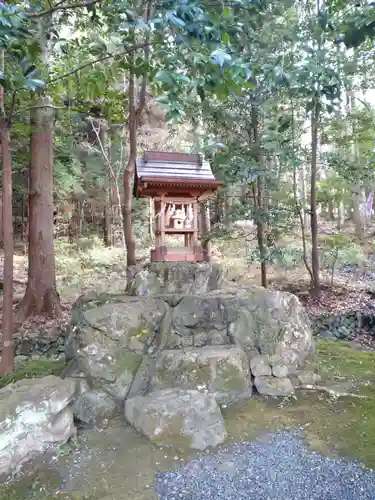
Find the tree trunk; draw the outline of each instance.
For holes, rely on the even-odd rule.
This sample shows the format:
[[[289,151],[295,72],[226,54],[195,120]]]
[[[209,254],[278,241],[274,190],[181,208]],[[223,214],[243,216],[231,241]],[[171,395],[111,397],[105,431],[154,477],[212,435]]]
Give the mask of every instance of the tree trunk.
[[[363,214],[361,212],[362,197],[361,194],[361,182],[355,182],[352,186],[352,208],[353,208],[351,217],[355,227],[355,233],[358,239],[362,239],[364,234]],[[347,115],[349,115],[354,112],[355,107],[355,103],[354,92],[351,90],[346,90],[346,102],[345,106]],[[352,159],[354,163],[356,161],[357,153],[357,145],[353,140],[352,149]],[[352,130],[348,130],[355,138],[355,127],[353,123]]]
[[[319,259],[318,240],[318,228],[317,205],[316,193],[317,175],[317,160],[318,138],[318,132],[319,114],[315,105],[311,115],[311,185],[310,204],[311,226],[311,231],[312,249],[311,253],[313,278],[312,287],[312,291],[314,295],[318,295],[320,291]]]
[[[105,120],[101,120],[98,127],[99,131],[99,139],[101,143],[102,152],[103,154],[107,169],[107,181],[105,185],[105,195],[103,215],[103,241],[105,246],[110,247],[112,242],[112,235],[111,212],[111,184],[110,155],[110,151],[108,133],[108,124]]]
[[[300,186],[301,206],[303,217],[304,230],[307,231],[309,230],[309,217],[307,207],[308,206],[306,200],[307,200],[306,191],[306,167],[304,162],[301,162],[300,179]]]
[[[231,231],[233,230],[233,208],[232,210],[233,202],[233,194],[232,189],[227,189],[226,194],[225,192],[224,211],[225,217],[224,222],[226,230]]]
[[[135,80],[134,73],[131,73],[129,77],[129,89],[128,93],[129,99],[129,116],[128,120],[129,134],[129,159],[124,174],[123,186],[124,192],[123,215],[124,234],[127,253],[127,267],[136,265],[136,260],[135,245],[132,228],[132,200],[136,165],[137,149],[137,121],[135,99]]]
[[[341,200],[338,205],[338,212],[337,225],[337,229],[341,229],[344,227],[345,221],[345,211],[344,202]]]
[[[327,210],[328,214],[328,219],[330,222],[335,220],[334,206],[333,201],[334,200],[329,200],[328,203]]]
[[[261,285],[267,289],[268,284],[267,273],[267,251],[265,233],[265,223],[264,218],[265,214],[264,193],[264,188],[263,175],[258,175],[257,184],[257,207],[259,212],[259,216],[257,218],[257,238],[260,255],[261,263]]]
[[[22,320],[31,315],[45,314],[51,318],[58,316],[61,312],[59,296],[56,290],[55,261],[53,235],[53,178],[52,174],[53,152],[53,128],[54,114],[51,101],[48,97],[40,97],[37,102],[37,107],[31,111],[31,149],[29,207],[29,241],[28,264],[28,282],[25,295],[19,307],[19,319]]]
[[[3,311],[3,323],[2,346],[0,372],[1,377],[14,371],[13,327],[13,227],[12,204],[12,162],[10,136],[8,126],[4,115],[0,120],[0,137],[2,153],[3,167],[3,200],[2,223],[4,246]]]
[[[124,190],[123,219],[124,235],[127,253],[127,268],[136,264],[136,258],[135,243],[132,230],[132,204],[134,181],[136,169],[137,147],[137,132],[140,125],[141,115],[145,107],[146,102],[147,80],[147,74],[144,74],[138,94],[138,98],[136,103],[136,80],[134,71],[135,63],[134,51],[130,57],[130,68],[128,94],[128,117],[129,139],[129,157],[127,165],[124,172],[123,186]],[[149,33],[145,35],[144,61],[146,65],[150,59]],[[147,24],[150,21],[152,13],[152,0],[147,0],[144,16],[144,20]],[[136,40],[135,31],[131,30],[131,35],[134,45]]]
[[[361,210],[361,197],[360,186],[356,183],[352,188],[352,201],[353,205],[352,218],[354,225],[355,229],[355,233],[358,239],[362,239],[363,235],[363,224]]]
[[[261,264],[261,285],[266,288],[268,287],[267,270],[267,251],[265,230],[266,226],[265,222],[266,218],[265,192],[264,179],[264,174],[261,155],[257,152],[254,156],[254,158],[257,162],[259,170],[257,177],[256,185],[253,184],[253,191],[254,205],[256,209],[257,240]],[[252,105],[251,112],[251,133],[250,135],[255,151],[259,151],[259,115],[257,105]]]
[[[3,179],[2,204],[2,229],[1,233],[3,242],[4,256],[3,267],[4,265],[3,278],[3,324],[0,375],[4,376],[12,372],[15,368],[14,361],[13,334],[13,254],[14,250],[13,231],[12,194],[12,154],[9,127],[5,110],[4,101],[4,88],[0,85],[0,140],[2,157]],[[0,69],[4,75],[4,50],[0,50]],[[0,3],[4,3],[4,0],[0,0]]]
[[[294,165],[293,172],[293,188],[294,202],[298,215],[300,224],[303,253],[303,259],[305,267],[310,277],[311,283],[313,282],[313,273],[310,265],[308,261],[307,247],[306,236],[306,232],[308,224],[305,220],[306,215],[306,206],[305,189],[301,189],[300,196],[298,192],[297,179],[296,165]],[[305,185],[304,174],[302,175],[304,176],[299,179],[303,178],[303,182],[301,184]]]
[[[208,199],[206,201],[199,203],[199,224],[201,240],[202,247],[205,258],[208,263],[212,260],[212,247],[210,239],[211,227],[210,208]]]

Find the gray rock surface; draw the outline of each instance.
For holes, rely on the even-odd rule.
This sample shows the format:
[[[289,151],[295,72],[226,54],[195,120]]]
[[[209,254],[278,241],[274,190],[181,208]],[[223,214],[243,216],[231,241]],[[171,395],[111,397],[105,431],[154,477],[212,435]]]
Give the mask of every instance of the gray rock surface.
[[[320,376],[314,372],[310,371],[302,371],[298,373],[298,381],[300,385],[314,385],[318,384],[321,380]]]
[[[263,395],[276,396],[284,396],[289,395],[294,393],[294,387],[291,381],[287,378],[280,378],[269,376],[263,376],[259,377],[255,377],[254,384],[259,393]]]
[[[163,351],[158,358],[156,365],[156,372],[151,383],[152,390],[172,388],[176,388],[206,391],[213,395],[219,404],[230,404],[250,397],[252,393],[252,383],[246,354],[240,348],[233,346],[207,346],[199,348],[189,348]]]
[[[260,376],[267,376],[271,375],[271,368],[269,364],[269,360],[268,356],[267,356],[258,355],[253,357],[250,361],[250,366],[251,372],[255,377]]]
[[[289,372],[288,367],[282,364],[277,364],[273,366],[272,367],[272,374],[274,377],[283,378],[287,377]]]
[[[129,295],[140,296],[149,296],[172,293],[185,294],[204,294],[213,290],[219,289],[222,283],[224,275],[224,268],[218,264],[212,263],[197,263],[181,262],[177,263],[159,262],[153,262],[143,266],[135,266],[130,268],[130,280],[128,283],[128,291]]]
[[[176,388],[153,392],[145,396],[137,396],[126,401],[125,406],[125,416],[129,423],[155,443],[161,445],[172,445],[182,449],[191,448],[203,450],[209,447],[214,447],[224,442],[227,436],[223,418],[220,409],[212,396],[195,391],[183,391]]]
[[[111,418],[115,416],[117,412],[117,406],[113,398],[107,393],[99,391],[87,391],[78,396],[74,402],[73,407],[73,413],[75,418],[84,423],[99,426],[106,423]]]
[[[23,380],[7,386],[0,390],[0,476],[5,476],[15,471],[26,462],[37,455],[43,453],[53,444],[65,442],[75,435],[76,430],[73,423],[73,415],[70,403],[74,395],[74,382],[68,379],[64,380],[52,375],[44,378]]]

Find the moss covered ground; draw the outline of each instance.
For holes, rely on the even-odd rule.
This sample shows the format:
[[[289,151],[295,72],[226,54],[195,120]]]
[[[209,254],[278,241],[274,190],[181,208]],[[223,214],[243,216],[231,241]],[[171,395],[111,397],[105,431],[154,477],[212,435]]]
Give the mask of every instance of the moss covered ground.
[[[226,412],[226,425],[233,441],[252,439],[265,431],[300,427],[307,444],[316,451],[332,455],[340,455],[359,459],[363,464],[375,468],[375,352],[361,352],[346,341],[323,341],[317,342],[317,358],[319,370],[322,377],[322,385],[339,384],[347,384],[359,390],[347,392],[363,393],[364,398],[348,397],[333,397],[324,393],[310,392],[299,393],[296,398],[274,399],[252,398],[243,408],[231,409]]]

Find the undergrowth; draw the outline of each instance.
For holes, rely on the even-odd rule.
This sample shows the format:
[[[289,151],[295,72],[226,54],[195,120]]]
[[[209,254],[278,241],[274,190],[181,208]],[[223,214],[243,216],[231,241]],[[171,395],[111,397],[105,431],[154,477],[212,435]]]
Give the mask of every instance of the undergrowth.
[[[99,274],[105,276],[112,271],[120,272],[124,271],[124,249],[117,247],[105,247],[99,238],[95,237],[89,238],[82,238],[75,244],[71,244],[65,239],[61,239],[57,240],[55,245],[56,259],[56,269],[59,283],[62,288],[69,286],[69,288],[80,287],[85,283],[89,284],[91,279]]]

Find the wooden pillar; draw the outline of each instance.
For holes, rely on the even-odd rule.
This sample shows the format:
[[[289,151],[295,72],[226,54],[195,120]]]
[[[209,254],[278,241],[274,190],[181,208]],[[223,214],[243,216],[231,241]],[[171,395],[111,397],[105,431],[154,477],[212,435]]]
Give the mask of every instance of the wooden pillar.
[[[166,202],[164,198],[165,197],[162,197],[161,201],[161,205],[160,224],[160,246],[163,247],[165,246],[165,218]]]
[[[198,204],[195,200],[193,204],[192,202],[193,216],[193,231],[194,229],[192,245],[195,251],[198,245]]]
[[[155,249],[161,246],[161,226],[160,211],[161,203],[156,201],[154,203],[155,211],[154,209],[155,215],[154,219],[155,223]]]
[[[150,198],[149,201],[149,235],[152,240],[154,238],[155,222],[155,217],[156,213],[155,208],[155,200],[152,198]]]

